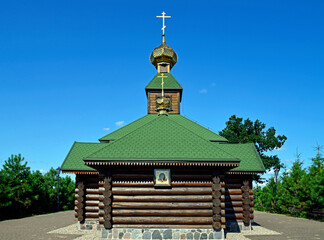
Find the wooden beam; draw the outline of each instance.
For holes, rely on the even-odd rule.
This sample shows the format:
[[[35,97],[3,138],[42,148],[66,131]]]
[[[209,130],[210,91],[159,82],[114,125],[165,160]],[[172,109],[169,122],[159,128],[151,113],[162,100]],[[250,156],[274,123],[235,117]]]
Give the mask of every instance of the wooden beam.
[[[138,224],[198,224],[211,224],[212,222],[212,218],[210,217],[113,217],[112,220],[113,224],[129,224],[133,223]]]
[[[193,210],[187,210],[183,209],[179,210],[156,210],[151,209],[147,210],[137,209],[113,209],[112,211],[112,215],[115,216],[207,216],[211,217],[212,215],[212,211],[210,210],[199,209]]]
[[[113,201],[118,202],[209,202],[213,199],[211,195],[144,195],[136,196],[130,195],[132,196],[120,195],[114,195],[113,197]]]
[[[212,202],[208,202],[200,203],[202,202],[192,203],[185,203],[181,202],[177,203],[169,202],[155,202],[151,203],[145,202],[112,202],[112,207],[117,209],[117,208],[121,209],[124,208],[131,209],[129,208],[136,209],[211,209],[213,205]]]
[[[179,188],[165,189],[145,188],[137,188],[117,187],[113,187],[112,190],[112,194],[115,195],[162,195],[169,194],[167,195],[182,194],[190,195],[197,194],[211,194],[212,190],[212,189],[208,187],[190,188]]]

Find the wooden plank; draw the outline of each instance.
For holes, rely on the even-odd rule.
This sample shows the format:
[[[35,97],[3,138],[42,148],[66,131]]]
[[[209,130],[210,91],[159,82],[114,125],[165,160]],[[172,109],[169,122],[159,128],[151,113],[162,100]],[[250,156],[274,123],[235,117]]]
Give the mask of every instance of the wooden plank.
[[[118,195],[114,195],[113,197],[113,201],[118,202],[209,202],[213,199],[211,195],[162,195],[146,195],[134,196]]]
[[[165,224],[211,224],[212,222],[212,218],[210,217],[113,217],[112,220],[113,224]]]
[[[210,210],[198,209],[200,210],[187,210],[183,209],[179,210],[157,210],[149,209],[151,210],[133,209],[113,209],[112,212],[113,216],[212,216],[212,211]]]
[[[169,195],[184,194],[188,195],[199,194],[211,194],[212,191],[211,188],[199,187],[201,188],[179,188],[165,189],[145,188],[135,188],[117,187],[113,187],[112,190],[113,195],[146,195],[150,194],[155,195],[163,195],[167,194]]]
[[[196,202],[192,203],[190,202],[186,203],[178,202],[180,203],[166,202],[155,202],[151,203],[143,202],[113,202],[112,205],[113,208],[117,208],[122,209],[120,208],[145,209],[211,209],[213,205],[212,206],[212,202],[204,202],[206,203]]]

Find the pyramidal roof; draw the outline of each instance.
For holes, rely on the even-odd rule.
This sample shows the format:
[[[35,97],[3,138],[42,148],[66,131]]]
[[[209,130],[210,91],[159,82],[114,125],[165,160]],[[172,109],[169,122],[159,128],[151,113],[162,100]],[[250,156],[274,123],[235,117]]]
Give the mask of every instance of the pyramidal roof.
[[[229,141],[225,138],[213,132],[206,128],[187,118],[179,114],[171,114],[167,117],[171,120],[177,123],[183,127],[189,130],[203,138],[210,141],[215,141],[225,142]],[[154,120],[159,117],[157,114],[148,114],[121,128],[99,139],[99,141],[108,141],[120,139],[122,137],[126,135],[140,127]]]
[[[164,89],[181,89],[182,91],[182,87],[174,77],[171,73],[163,73],[164,77]],[[160,77],[162,73],[157,73],[153,78],[147,85],[145,88],[146,90],[149,89],[161,89],[161,79]]]
[[[253,143],[245,144],[229,144],[226,139],[190,120],[180,115],[163,115],[149,114],[101,138],[99,143],[85,143],[75,142],[62,165],[62,171],[97,171],[94,169],[85,165],[84,160],[91,161],[110,161],[108,160],[121,161],[153,160],[160,161],[166,160],[183,161],[214,161],[218,162],[227,161],[240,161],[239,166],[230,171],[250,171],[261,172],[265,170],[262,162],[255,148]]]
[[[193,130],[184,126],[180,123],[179,119],[164,115],[156,115],[153,119],[118,139],[108,144],[103,148],[85,158],[85,160],[177,160],[200,161],[238,161],[240,160],[211,142],[204,135],[203,137],[197,134],[197,129]]]

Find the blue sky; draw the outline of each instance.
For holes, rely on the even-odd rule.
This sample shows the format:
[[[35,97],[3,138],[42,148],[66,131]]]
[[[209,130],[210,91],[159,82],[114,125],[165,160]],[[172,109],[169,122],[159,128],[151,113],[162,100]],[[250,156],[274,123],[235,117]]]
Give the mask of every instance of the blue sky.
[[[318,1],[207,1],[136,1],[0,1],[0,166],[12,154],[22,153],[31,168],[47,171],[51,167],[59,167],[74,141],[96,142],[98,138],[146,114],[146,98],[144,88],[157,72],[149,61],[150,52],[161,43],[161,20],[154,17],[164,11],[173,18],[166,20],[166,42],[178,53],[179,61],[171,71],[184,89],[181,110],[183,115],[217,132],[225,127],[225,123],[232,114],[245,118],[256,119],[276,128],[279,134],[284,134],[289,138],[281,151],[275,151],[286,165],[290,166],[297,148],[307,167],[310,163],[310,158],[315,155],[313,148],[317,143],[324,145],[323,81],[324,75],[324,1]]]

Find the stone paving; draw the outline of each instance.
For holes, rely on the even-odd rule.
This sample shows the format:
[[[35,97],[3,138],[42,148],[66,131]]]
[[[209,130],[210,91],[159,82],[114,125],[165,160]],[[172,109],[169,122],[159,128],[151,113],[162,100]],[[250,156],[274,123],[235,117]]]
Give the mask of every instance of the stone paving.
[[[45,240],[69,239],[86,240],[102,240],[103,231],[93,230],[89,231],[79,230],[77,228],[77,224],[74,220],[74,214],[73,210],[68,212],[62,212],[19,219],[4,221],[0,221],[0,239],[9,240],[13,239],[36,240],[44,239]],[[255,215],[256,223],[252,225],[253,230],[252,232],[246,231],[242,233],[226,233],[226,240],[243,240],[247,239],[252,240],[266,240],[313,239],[315,240],[324,239],[324,223],[316,221],[285,216],[276,214],[272,214],[255,211]],[[192,235],[193,239],[197,239],[198,235]],[[200,238],[204,238],[207,236],[200,234]],[[125,232],[122,236],[118,234],[118,237],[125,237]],[[154,232],[150,232],[152,237],[153,233]]]

